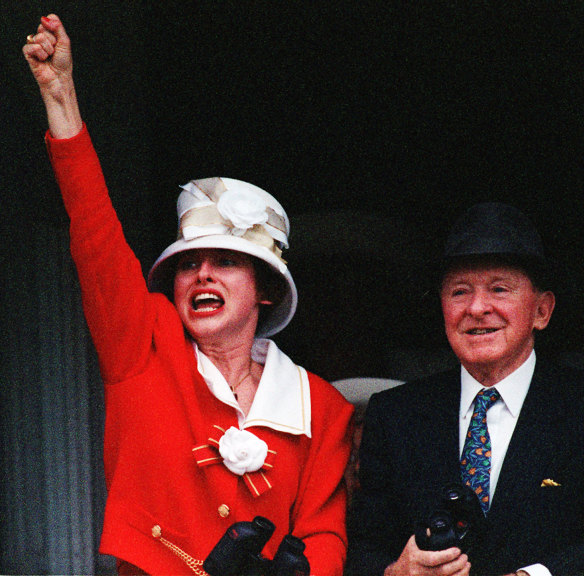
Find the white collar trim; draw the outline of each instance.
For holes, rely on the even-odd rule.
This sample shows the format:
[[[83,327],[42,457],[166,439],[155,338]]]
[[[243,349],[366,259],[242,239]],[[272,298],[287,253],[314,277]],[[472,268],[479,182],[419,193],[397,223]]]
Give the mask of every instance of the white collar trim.
[[[310,388],[307,373],[305,369],[293,363],[291,359],[280,350],[273,341],[265,339],[255,339],[252,349],[252,359],[264,365],[264,370],[250,410],[246,418],[226,380],[210,359],[199,350],[195,343],[193,344],[198,364],[198,369],[212,394],[220,401],[234,408],[237,412],[240,430],[255,426],[264,426],[290,434],[311,436],[311,415]]]

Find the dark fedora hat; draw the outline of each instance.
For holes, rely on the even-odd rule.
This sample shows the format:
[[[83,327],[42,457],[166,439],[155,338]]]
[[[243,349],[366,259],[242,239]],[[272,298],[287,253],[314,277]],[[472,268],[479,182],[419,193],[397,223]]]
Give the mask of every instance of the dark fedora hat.
[[[520,267],[526,271],[537,286],[546,281],[548,263],[541,238],[531,220],[522,212],[513,206],[496,202],[476,204],[466,211],[454,224],[447,239],[442,259],[442,274],[461,261],[475,261],[490,258]]]

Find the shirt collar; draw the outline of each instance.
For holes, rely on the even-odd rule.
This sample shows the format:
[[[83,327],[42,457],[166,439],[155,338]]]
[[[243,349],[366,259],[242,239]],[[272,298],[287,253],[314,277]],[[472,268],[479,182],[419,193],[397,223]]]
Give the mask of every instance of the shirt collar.
[[[529,357],[518,369],[495,385],[501,396],[507,408],[515,418],[518,416],[528,391],[535,368],[536,358],[534,349]],[[464,419],[471,410],[477,393],[484,388],[462,365],[461,368],[461,390],[460,417]]]
[[[287,433],[311,437],[311,410],[309,381],[306,370],[292,362],[290,358],[281,351],[273,341],[265,339],[255,339],[251,353],[253,360],[265,366],[252,406],[246,418],[242,412],[226,380],[210,359],[206,356],[194,345],[199,370],[212,394],[220,401],[231,406],[237,411],[240,428],[243,429],[254,426],[263,426]]]

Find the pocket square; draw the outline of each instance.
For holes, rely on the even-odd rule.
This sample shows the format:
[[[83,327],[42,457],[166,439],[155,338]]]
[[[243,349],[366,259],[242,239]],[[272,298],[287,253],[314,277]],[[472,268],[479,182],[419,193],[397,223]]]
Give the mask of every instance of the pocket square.
[[[548,479],[544,479],[541,484],[541,487],[558,487],[562,485],[560,484],[555,481],[551,479],[547,478]]]

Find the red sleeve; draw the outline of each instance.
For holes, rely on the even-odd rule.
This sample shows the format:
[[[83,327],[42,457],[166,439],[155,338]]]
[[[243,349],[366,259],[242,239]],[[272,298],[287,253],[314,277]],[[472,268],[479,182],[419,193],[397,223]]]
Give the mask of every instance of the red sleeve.
[[[154,319],[154,311],[139,262],[128,245],[109,197],[101,167],[85,125],[79,134],[69,139],[53,139],[47,132],[46,141],[49,155],[70,221],[70,234],[71,252],[78,271],[85,315],[99,356],[102,373],[106,382],[115,382],[132,375],[143,367],[151,344]]]
[[[353,407],[329,384],[311,374],[312,432],[312,447],[309,459],[303,472],[297,500],[293,510],[294,535],[303,539],[306,545],[305,553],[311,565],[311,574],[318,576],[342,576],[346,553],[347,541],[345,525],[347,498],[344,478],[352,443],[352,423]]]

